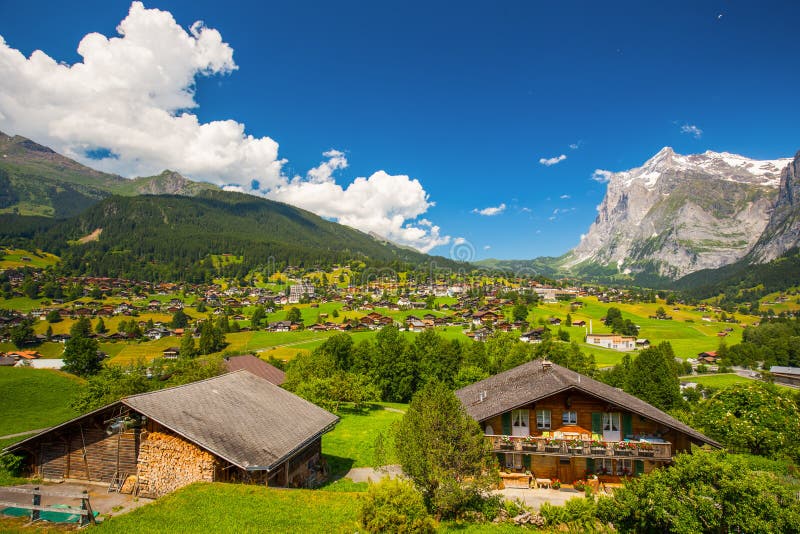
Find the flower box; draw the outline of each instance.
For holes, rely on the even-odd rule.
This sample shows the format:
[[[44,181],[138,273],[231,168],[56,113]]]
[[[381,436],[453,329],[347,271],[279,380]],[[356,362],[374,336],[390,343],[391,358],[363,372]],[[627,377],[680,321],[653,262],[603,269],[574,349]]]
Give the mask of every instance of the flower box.
[[[631,456],[632,451],[628,449],[615,449],[614,454],[616,456]]]
[[[522,450],[527,451],[536,451],[538,446],[534,443],[527,443],[523,442],[522,445]]]
[[[502,442],[499,444],[499,448],[502,450],[513,450],[514,448],[514,444],[512,443],[502,443]]]
[[[591,454],[596,455],[606,455],[608,450],[604,447],[596,447],[592,446],[590,450],[591,450]]]
[[[583,452],[583,446],[579,447],[571,446],[569,449],[570,454],[576,455],[584,453]]]
[[[651,449],[652,450],[644,450],[640,449],[637,454],[642,457],[653,457],[655,453],[655,451]]]
[[[555,453],[560,451],[561,447],[557,445],[546,445],[545,447],[545,451],[549,453]]]

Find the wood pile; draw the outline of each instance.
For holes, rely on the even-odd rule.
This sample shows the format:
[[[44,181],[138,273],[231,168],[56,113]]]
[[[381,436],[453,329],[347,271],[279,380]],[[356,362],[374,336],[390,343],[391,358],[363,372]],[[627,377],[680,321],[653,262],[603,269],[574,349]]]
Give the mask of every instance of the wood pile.
[[[122,485],[120,489],[120,493],[127,494],[132,494],[136,486],[138,479],[137,475],[129,475],[126,479]]]
[[[159,432],[142,433],[138,462],[138,479],[140,486],[140,494],[144,497],[156,498],[171,492],[186,485],[199,481],[213,482],[217,462],[213,455],[205,451],[177,436]]]

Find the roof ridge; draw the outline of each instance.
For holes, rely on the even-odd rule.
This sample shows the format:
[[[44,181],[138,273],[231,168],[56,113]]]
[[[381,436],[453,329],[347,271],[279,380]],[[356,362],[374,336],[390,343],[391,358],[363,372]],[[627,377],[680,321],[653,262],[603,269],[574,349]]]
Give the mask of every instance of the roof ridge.
[[[224,373],[200,380],[174,386],[126,396],[119,400],[123,401],[134,398],[138,398],[150,395],[178,389],[183,387],[190,386],[222,378],[230,375],[234,375],[241,372],[246,372],[252,375],[252,373],[250,373],[244,369],[240,369],[235,371]]]

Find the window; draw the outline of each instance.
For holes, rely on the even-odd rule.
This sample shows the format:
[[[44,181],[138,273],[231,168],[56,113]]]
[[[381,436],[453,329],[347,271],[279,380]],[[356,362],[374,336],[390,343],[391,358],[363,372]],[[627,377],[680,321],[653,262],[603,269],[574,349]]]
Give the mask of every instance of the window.
[[[562,425],[577,425],[577,411],[563,411],[562,414]]]
[[[528,409],[524,410],[512,410],[512,426],[516,428],[523,429],[521,428],[528,429]]]
[[[620,427],[620,413],[603,413],[603,431],[619,431]]]
[[[536,410],[537,422],[537,429],[543,430],[549,430],[551,427],[551,410]]]

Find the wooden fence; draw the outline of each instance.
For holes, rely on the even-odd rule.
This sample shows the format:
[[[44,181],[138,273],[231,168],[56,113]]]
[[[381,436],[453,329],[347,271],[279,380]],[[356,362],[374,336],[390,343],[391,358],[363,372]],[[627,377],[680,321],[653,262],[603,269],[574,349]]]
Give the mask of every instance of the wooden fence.
[[[95,517],[89,500],[89,496],[87,490],[80,493],[74,493],[46,490],[42,490],[38,487],[30,488],[18,488],[4,487],[1,492],[8,493],[14,493],[32,496],[32,504],[22,504],[14,502],[4,501],[0,501],[0,507],[9,507],[30,510],[30,517],[31,521],[36,521],[40,519],[41,512],[49,512],[70,515],[80,515],[80,525],[95,524]],[[41,496],[58,497],[69,499],[80,500],[81,503],[80,508],[70,507],[65,508],[52,506],[45,506],[41,505]]]

